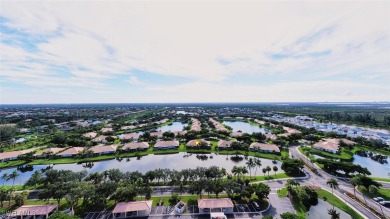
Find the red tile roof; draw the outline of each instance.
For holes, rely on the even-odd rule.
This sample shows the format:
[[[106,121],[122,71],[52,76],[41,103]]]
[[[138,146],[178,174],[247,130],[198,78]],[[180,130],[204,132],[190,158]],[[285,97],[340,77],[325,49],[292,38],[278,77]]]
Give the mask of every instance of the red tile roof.
[[[48,214],[57,208],[57,204],[48,204],[46,205],[24,205],[18,208],[12,213],[11,212],[11,216],[16,215],[46,215]]]
[[[232,208],[234,205],[231,199],[229,198],[223,198],[219,199],[199,199],[198,202],[198,207],[203,209],[206,208]]]
[[[75,155],[84,150],[84,148],[82,147],[73,147],[69,148],[57,154],[58,155],[60,156],[65,155]]]
[[[152,204],[152,200],[148,200],[148,201],[127,202],[121,202],[117,203],[117,204],[112,212],[113,213],[115,214],[116,213],[128,212],[137,211],[151,210]]]
[[[179,141],[157,141],[155,145],[153,146],[156,147],[166,147],[173,146],[178,147],[179,145]]]
[[[255,142],[250,145],[251,150],[252,149],[256,149],[255,148],[266,151],[271,151],[280,152],[280,150],[278,146],[273,144],[268,144]]]
[[[90,148],[90,150],[94,151],[92,152],[96,154],[106,152],[116,152],[117,146],[115,145],[97,145],[99,146],[94,146]]]
[[[149,148],[149,144],[146,142],[133,142],[129,143],[126,143],[122,148],[123,150],[132,149]]]

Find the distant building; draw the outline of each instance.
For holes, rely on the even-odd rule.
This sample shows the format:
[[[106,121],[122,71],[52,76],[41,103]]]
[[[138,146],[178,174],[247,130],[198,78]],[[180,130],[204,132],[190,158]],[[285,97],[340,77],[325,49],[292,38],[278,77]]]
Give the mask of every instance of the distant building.
[[[244,134],[241,132],[232,132],[230,135],[230,136],[235,138],[240,137]]]
[[[124,140],[128,140],[132,139],[134,141],[138,141],[138,140],[140,136],[140,134],[136,133],[129,133],[125,134],[122,134],[118,136],[120,140],[121,139]]]
[[[219,199],[198,199],[198,203],[199,211],[200,214],[209,214],[215,212],[223,212],[227,214],[232,214],[234,205],[231,199],[229,198],[221,198]]]
[[[52,214],[56,211],[58,205],[54,204],[47,204],[45,205],[24,205],[20,207],[8,214],[8,218],[15,219],[19,218],[22,219],[24,218],[29,219],[46,219]]]
[[[211,147],[211,143],[210,142],[203,139],[197,139],[195,140],[190,140],[186,145],[187,147],[197,149],[195,148],[200,148],[204,147],[209,148]]]
[[[152,200],[147,200],[149,201],[126,202],[118,202],[112,212],[113,216],[113,219],[137,218],[142,217],[147,217],[150,215],[152,207]]]
[[[82,135],[85,137],[91,139],[95,138],[97,135],[97,133],[95,132],[89,132]]]
[[[131,143],[126,143],[122,148],[122,150],[127,151],[144,151],[148,149],[149,148],[149,144],[146,142],[129,142]]]
[[[273,144],[271,144],[261,143],[255,142],[250,145],[250,150],[255,151],[263,152],[268,153],[280,153],[280,150],[278,146]]]
[[[54,155],[64,150],[64,148],[49,148],[42,150],[35,153],[34,156],[38,158],[43,158],[45,157]]]
[[[98,155],[113,154],[116,152],[117,148],[117,146],[115,145],[97,145],[99,146],[94,146],[89,149],[92,151],[94,155]]]
[[[157,141],[154,146],[154,149],[158,150],[165,149],[178,149],[179,147],[179,141]]]
[[[311,147],[313,148],[324,151],[331,153],[335,153],[333,154],[339,153],[339,147],[338,143],[336,143],[332,141],[321,141],[316,143]]]
[[[69,148],[57,154],[57,156],[62,157],[71,157],[75,156],[84,150],[84,148],[82,147],[73,147]]]
[[[218,140],[218,145],[217,145],[219,150],[227,149],[231,149],[231,144],[235,141],[227,140],[220,140],[219,142]]]
[[[161,132],[152,132],[151,131],[150,136],[157,137],[159,139],[163,138],[163,133]]]

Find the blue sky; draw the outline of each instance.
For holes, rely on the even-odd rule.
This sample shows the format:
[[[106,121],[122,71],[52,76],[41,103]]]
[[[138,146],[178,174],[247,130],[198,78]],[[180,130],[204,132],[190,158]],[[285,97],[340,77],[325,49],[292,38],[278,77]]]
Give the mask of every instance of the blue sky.
[[[367,2],[272,2],[268,1],[250,2],[229,1],[199,2],[149,2],[117,1],[113,2],[93,1],[87,2],[11,1],[3,0],[0,12],[0,100],[2,104],[23,103],[91,103],[174,102],[253,102],[390,101],[390,1]]]

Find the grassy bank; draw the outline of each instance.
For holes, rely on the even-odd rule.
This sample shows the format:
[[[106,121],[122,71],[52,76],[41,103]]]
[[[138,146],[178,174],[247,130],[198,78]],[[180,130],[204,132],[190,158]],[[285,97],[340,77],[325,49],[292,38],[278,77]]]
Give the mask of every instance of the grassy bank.
[[[316,191],[318,195],[318,197],[336,207],[340,209],[350,215],[352,218],[357,219],[363,219],[363,217],[351,208],[343,201],[338,198],[331,193],[325,190],[321,190],[323,189]]]

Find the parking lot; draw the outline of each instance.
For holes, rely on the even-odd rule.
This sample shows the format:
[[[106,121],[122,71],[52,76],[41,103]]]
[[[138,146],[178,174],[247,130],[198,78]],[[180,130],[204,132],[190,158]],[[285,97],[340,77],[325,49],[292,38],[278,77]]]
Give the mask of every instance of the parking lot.
[[[85,219],[108,219],[112,218],[112,212],[110,211],[104,211],[100,212],[88,212],[84,218]]]
[[[252,204],[235,204],[234,208],[233,209],[234,212],[237,212],[242,213],[240,212],[247,213],[253,213],[257,212],[255,208]]]

